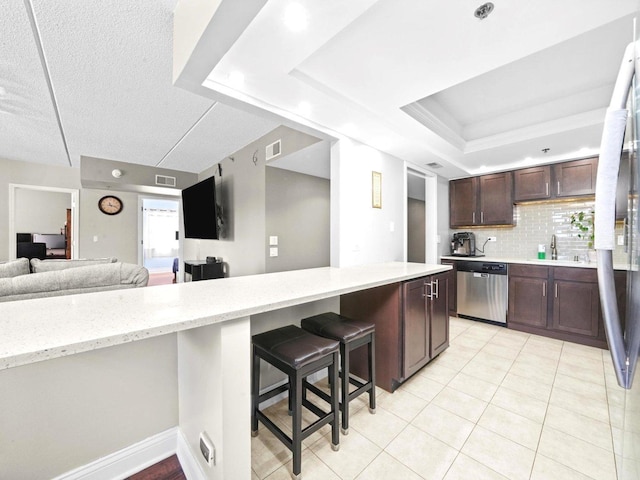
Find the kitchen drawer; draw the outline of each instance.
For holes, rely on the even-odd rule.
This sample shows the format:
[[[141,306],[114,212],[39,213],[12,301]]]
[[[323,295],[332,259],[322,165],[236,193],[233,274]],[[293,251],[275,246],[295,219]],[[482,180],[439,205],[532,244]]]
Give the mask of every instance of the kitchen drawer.
[[[597,283],[597,273],[596,269],[587,268],[565,267],[554,267],[553,271],[554,279],[557,280],[564,280],[582,282]]]
[[[516,276],[538,278],[544,278],[546,279],[549,275],[549,267],[531,265],[519,264],[510,264],[509,267],[509,276]]]

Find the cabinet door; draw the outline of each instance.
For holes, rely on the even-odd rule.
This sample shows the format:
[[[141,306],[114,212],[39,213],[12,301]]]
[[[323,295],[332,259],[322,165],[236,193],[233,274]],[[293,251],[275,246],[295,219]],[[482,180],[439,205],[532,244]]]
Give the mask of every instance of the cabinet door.
[[[551,197],[551,170],[550,166],[540,166],[514,171],[514,202],[537,200],[547,199]]]
[[[412,375],[429,361],[429,349],[430,347],[426,305],[425,288],[425,282],[429,281],[425,278],[403,283],[403,291],[404,347],[404,353],[403,378],[407,378]]]
[[[522,277],[517,277],[510,274],[509,281],[508,320],[509,324],[521,324],[536,327],[547,328],[547,313],[548,299],[547,295],[548,287],[548,278],[544,278]]]
[[[446,349],[449,345],[449,292],[454,278],[452,270],[432,276],[431,281],[430,296],[427,300],[430,330],[430,347],[429,358],[432,359]]]
[[[479,224],[484,225],[513,225],[513,179],[512,172],[506,172],[504,173],[481,176],[479,180],[480,202],[479,200],[480,215]]]
[[[552,328],[559,331],[594,337],[598,337],[598,323],[600,310],[598,288],[597,284],[554,279],[554,294]]]
[[[567,197],[587,195],[594,195],[597,169],[597,158],[588,159],[561,163],[553,166],[554,175],[556,183],[556,190],[555,195],[558,197]]]
[[[477,205],[478,177],[472,177],[470,178],[461,179],[451,181],[449,185],[450,215],[450,223],[451,227],[471,226],[476,224],[477,217]]]

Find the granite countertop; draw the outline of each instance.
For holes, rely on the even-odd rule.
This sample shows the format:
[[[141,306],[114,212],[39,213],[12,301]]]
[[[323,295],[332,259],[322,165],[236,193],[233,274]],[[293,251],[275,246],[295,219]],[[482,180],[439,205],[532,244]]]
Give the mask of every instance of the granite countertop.
[[[515,264],[524,264],[550,266],[564,267],[587,268],[595,269],[598,265],[594,262],[574,261],[566,259],[553,260],[549,259],[540,260],[542,259],[530,258],[526,259],[509,257],[493,257],[489,256],[475,257],[469,257],[453,256],[441,256],[441,259],[486,262],[493,262]],[[617,270],[626,270],[629,268],[625,265],[614,264],[614,268]]]
[[[386,284],[398,282],[449,270],[451,266],[395,262],[338,268],[328,267],[194,282],[8,302],[2,304],[0,320],[0,369],[4,369],[194,328],[331,297]]]

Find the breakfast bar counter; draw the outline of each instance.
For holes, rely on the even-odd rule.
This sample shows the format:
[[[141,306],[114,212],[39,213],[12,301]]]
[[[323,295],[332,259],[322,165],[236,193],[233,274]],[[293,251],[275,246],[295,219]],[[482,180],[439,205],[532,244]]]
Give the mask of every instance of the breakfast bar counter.
[[[334,307],[340,295],[448,271],[452,266],[393,262],[340,268],[328,267],[230,278],[3,303],[0,308],[0,432],[0,464],[4,473],[27,473],[33,478],[51,478],[107,457],[109,466],[115,451],[143,450],[150,441],[144,438],[170,435],[168,451],[177,452],[188,478],[232,478],[249,480],[251,473],[250,408],[251,334],[286,323],[293,323],[315,311]],[[216,449],[217,465],[209,467],[199,453],[199,432],[207,432]],[[45,461],[34,463],[28,452],[38,450]],[[82,441],[91,437],[99,441]]]

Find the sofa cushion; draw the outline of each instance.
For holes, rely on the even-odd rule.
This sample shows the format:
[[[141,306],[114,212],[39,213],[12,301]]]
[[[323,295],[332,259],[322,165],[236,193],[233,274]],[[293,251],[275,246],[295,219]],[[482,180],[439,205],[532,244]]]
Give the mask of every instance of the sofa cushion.
[[[29,266],[29,259],[25,258],[21,258],[12,261],[4,262],[0,263],[0,278],[9,278],[18,276],[28,274],[30,273]]]
[[[35,258],[31,259],[31,271],[34,273],[38,273],[61,270],[99,264],[112,263],[117,262],[117,259],[113,257],[104,257],[106,258],[84,259],[73,259],[69,260],[65,259],[56,259],[42,260]]]
[[[109,263],[111,264],[91,265],[70,269],[44,272],[10,278],[0,278],[0,302],[15,300],[73,294],[146,286],[148,279],[148,271],[143,267],[137,265],[124,263]]]

